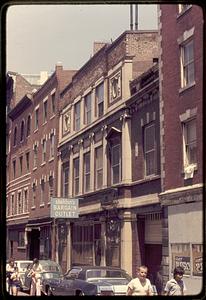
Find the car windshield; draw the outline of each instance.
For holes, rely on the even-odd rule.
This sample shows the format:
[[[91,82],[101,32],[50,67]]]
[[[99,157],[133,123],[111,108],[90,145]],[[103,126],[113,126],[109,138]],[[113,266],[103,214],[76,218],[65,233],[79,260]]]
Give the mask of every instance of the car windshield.
[[[130,276],[127,273],[120,270],[116,270],[100,269],[94,269],[92,270],[88,270],[86,273],[86,275],[87,279],[94,278],[124,278],[130,280]]]
[[[53,279],[58,278],[56,279],[60,278],[60,273],[48,272],[49,273],[44,273],[43,276],[44,279]]]
[[[27,269],[27,267],[29,264],[29,262],[24,262],[20,263],[20,268],[23,269]]]

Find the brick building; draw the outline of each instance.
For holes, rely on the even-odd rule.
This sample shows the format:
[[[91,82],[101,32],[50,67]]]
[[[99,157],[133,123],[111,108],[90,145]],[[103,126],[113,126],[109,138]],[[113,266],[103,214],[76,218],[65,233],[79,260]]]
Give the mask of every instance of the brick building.
[[[161,261],[161,208],[159,204],[160,180],[159,119],[158,68],[154,67],[144,74],[153,64],[153,58],[158,57],[158,36],[156,31],[127,31],[111,44],[104,44],[93,56],[73,77],[71,82],[60,95],[62,108],[60,113],[59,160],[59,197],[79,198],[79,218],[70,220],[57,219],[59,249],[59,261],[63,264],[67,264],[67,268],[72,264],[87,264],[120,266],[135,276],[136,266],[143,262],[147,263],[154,274]],[[153,253],[157,260],[152,262],[149,258],[148,253]],[[148,143],[151,136],[153,141]],[[133,94],[131,99],[131,90]]]
[[[60,92],[70,80],[75,71],[63,70],[62,65],[56,65],[55,71],[38,90],[33,90],[30,94],[27,89],[22,89],[20,98],[8,113],[10,120],[9,133],[10,146],[8,153],[7,203],[7,256],[13,256],[17,259],[33,259],[34,257],[43,258],[50,258],[55,256],[55,249],[52,248],[52,227],[50,217],[50,196],[55,195],[56,189],[57,160],[55,159],[57,155],[58,123],[58,95]],[[30,83],[26,83],[30,88]]]
[[[163,268],[164,282],[171,277],[174,267],[181,264],[185,269],[185,280],[189,294],[196,294],[200,292],[202,287],[203,257],[203,163],[202,159],[203,149],[202,139],[203,121],[203,112],[202,108],[203,102],[203,16],[201,8],[195,5],[183,4],[177,5],[160,5],[159,13],[160,45],[160,83],[161,157],[162,191],[160,195],[160,199],[164,214],[163,231]]]

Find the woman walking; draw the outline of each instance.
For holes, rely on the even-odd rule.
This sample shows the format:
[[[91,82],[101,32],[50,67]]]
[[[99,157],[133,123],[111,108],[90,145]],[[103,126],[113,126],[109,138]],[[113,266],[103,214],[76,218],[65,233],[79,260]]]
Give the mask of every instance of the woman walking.
[[[6,270],[6,274],[8,281],[8,289],[10,294],[16,296],[18,295],[18,291],[20,287],[20,278],[17,266],[16,267],[14,259],[10,259],[9,261],[9,265],[8,265]]]
[[[41,276],[40,272],[42,271],[42,268],[40,264],[38,259],[36,257],[33,261],[33,264],[31,269],[29,273],[29,276],[30,274],[32,281],[31,279],[31,284],[30,295],[42,296],[41,295],[41,282],[40,280]]]

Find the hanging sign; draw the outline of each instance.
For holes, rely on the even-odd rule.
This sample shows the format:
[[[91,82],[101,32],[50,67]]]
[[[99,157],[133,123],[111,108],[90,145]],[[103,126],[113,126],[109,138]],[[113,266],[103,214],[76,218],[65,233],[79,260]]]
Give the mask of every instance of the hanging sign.
[[[51,200],[51,204],[50,217],[53,218],[78,218],[79,216],[79,199],[71,198],[53,198],[52,196]]]

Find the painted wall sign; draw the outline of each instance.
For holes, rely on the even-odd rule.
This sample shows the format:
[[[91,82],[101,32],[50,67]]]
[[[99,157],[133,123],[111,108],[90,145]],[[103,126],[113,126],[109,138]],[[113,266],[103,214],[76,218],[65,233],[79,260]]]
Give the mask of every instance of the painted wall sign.
[[[53,218],[78,218],[79,216],[79,199],[69,198],[51,198],[51,205],[50,216]]]

